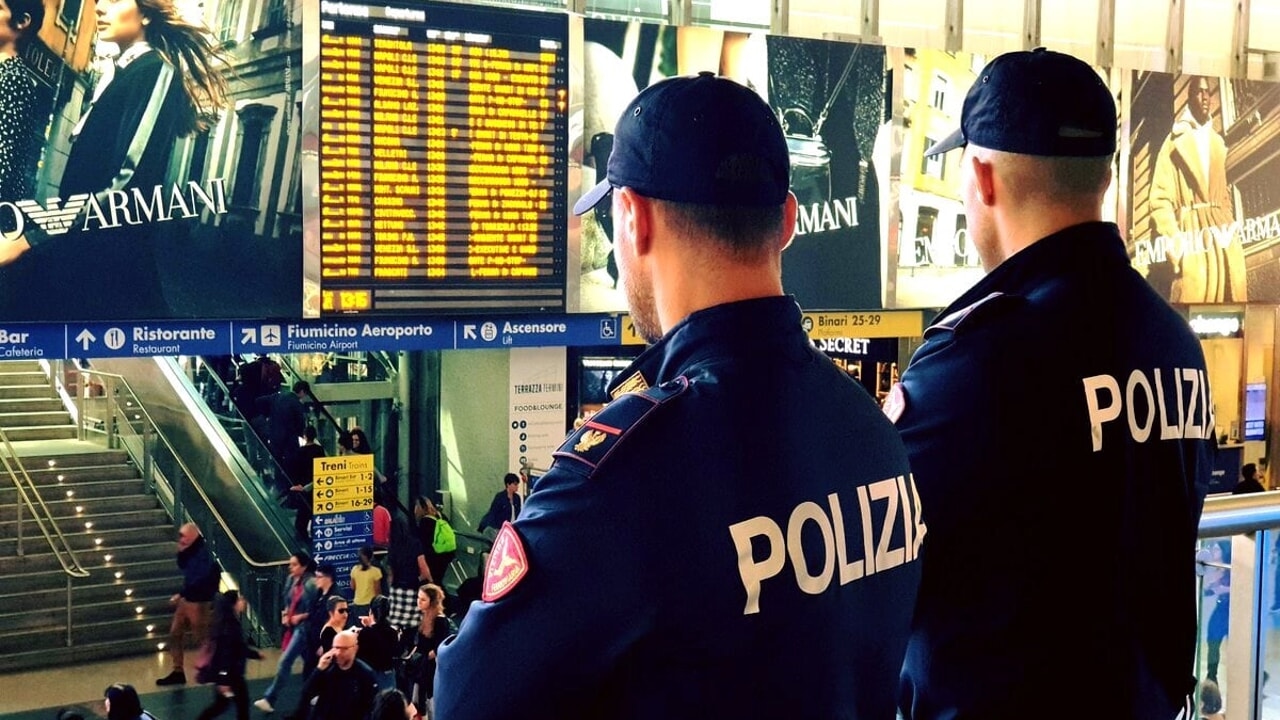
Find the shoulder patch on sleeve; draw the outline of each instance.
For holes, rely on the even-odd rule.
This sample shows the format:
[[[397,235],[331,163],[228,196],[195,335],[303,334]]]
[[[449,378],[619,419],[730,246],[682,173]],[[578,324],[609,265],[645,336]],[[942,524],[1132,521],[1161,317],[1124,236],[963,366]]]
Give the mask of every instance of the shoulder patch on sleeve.
[[[629,431],[636,427],[657,408],[681,394],[687,389],[689,382],[685,376],[681,376],[655,387],[627,393],[610,402],[566,438],[558,450],[553,453],[554,465],[586,475],[592,474],[614,448],[619,444]]]
[[[1013,307],[1021,301],[1022,297],[998,292],[993,292],[967,306],[954,311],[940,319],[926,329],[923,337],[927,338],[940,332],[959,332],[962,326],[973,326],[997,316],[1001,311]]]
[[[482,599],[486,602],[493,602],[510,593],[529,571],[527,555],[518,533],[510,522],[505,522],[493,544],[485,574],[482,591]]]

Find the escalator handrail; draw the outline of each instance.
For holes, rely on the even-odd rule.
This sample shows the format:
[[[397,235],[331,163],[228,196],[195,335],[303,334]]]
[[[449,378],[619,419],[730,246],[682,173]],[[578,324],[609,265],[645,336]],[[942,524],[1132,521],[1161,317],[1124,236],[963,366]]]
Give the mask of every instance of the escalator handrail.
[[[7,433],[0,427],[0,442],[6,452],[0,454],[0,462],[12,480],[15,488],[37,525],[65,574],[70,577],[85,578],[90,576],[90,572],[83,568],[58,524],[51,513],[12,445]],[[41,516],[23,484],[24,480],[45,515]],[[44,522],[47,519],[62,546],[61,551]]]
[[[288,564],[287,560],[267,562],[259,562],[250,557],[226,520],[221,514],[199,483],[194,480],[195,476],[139,400],[138,408],[146,420],[147,424],[167,449],[187,478],[191,479],[188,486],[194,488],[221,529],[246,564],[254,568],[282,567]],[[125,377],[117,374],[82,368],[78,371],[83,374],[101,376],[122,384],[136,400],[137,396]],[[116,398],[111,398],[112,403],[116,402]],[[260,509],[253,505],[261,513]]]

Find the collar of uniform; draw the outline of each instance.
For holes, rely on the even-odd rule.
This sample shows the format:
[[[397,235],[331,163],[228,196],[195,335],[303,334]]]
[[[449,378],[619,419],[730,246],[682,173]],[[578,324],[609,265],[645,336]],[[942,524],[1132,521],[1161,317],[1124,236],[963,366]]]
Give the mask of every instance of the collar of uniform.
[[[801,311],[794,299],[787,295],[726,303],[692,313],[666,333],[658,342],[648,348],[625,370],[619,373],[609,388],[610,393],[637,372],[641,373],[648,385],[655,386],[678,377],[692,364],[712,355],[732,354],[739,350],[751,352],[768,345],[795,339],[805,345]]]
[[[943,318],[994,293],[1018,295],[1030,290],[1046,278],[1059,274],[1066,268],[1075,267],[1090,269],[1108,263],[1129,264],[1127,252],[1117,226],[1109,222],[1088,222],[1066,228],[1043,238],[1011,256],[936,316]]]

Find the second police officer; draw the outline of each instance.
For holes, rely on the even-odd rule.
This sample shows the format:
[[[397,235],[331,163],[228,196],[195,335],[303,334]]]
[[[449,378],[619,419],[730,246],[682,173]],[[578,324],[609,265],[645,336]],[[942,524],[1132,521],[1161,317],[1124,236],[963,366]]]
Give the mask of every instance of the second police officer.
[[[1117,226],[1102,220],[1102,203],[1111,179],[1117,124],[1115,101],[1095,70],[1073,57],[1041,49],[1000,55],[984,69],[965,99],[960,130],[928,151],[934,154],[961,147],[961,189],[969,234],[989,274],[939,315],[885,406],[903,436],[929,520],[929,541],[922,556],[924,574],[902,682],[902,711],[907,720],[943,718],[1076,718],[1097,712],[1133,720],[1189,718],[1196,629],[1195,541],[1213,456],[1214,415],[1202,351],[1188,324],[1131,267]]]

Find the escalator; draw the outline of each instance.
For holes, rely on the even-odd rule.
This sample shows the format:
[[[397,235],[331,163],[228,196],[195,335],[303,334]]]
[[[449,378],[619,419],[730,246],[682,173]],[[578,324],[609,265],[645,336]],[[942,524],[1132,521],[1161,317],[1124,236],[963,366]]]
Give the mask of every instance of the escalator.
[[[212,510],[225,520],[236,546],[251,564],[266,565],[285,562],[302,542],[293,533],[292,512],[281,507],[275,495],[263,481],[263,476],[280,472],[263,447],[264,458],[249,459],[233,439],[224,419],[212,410],[173,358],[106,359],[93,361],[93,370],[117,375],[123,378],[181,461],[192,487],[185,490],[207,497]]]

